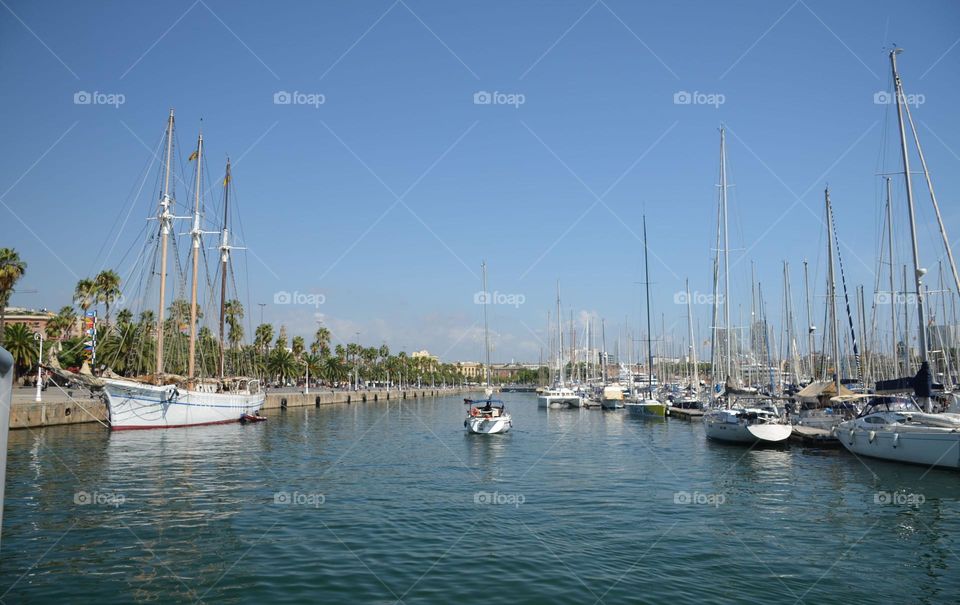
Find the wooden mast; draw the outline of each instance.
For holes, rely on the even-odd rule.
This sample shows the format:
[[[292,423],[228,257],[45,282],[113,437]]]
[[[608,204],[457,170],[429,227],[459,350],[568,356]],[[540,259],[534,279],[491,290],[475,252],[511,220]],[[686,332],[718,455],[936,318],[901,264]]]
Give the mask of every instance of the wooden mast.
[[[229,257],[229,250],[228,209],[231,172],[230,161],[228,157],[226,167],[226,174],[224,180],[224,212],[221,247],[221,282],[219,328],[220,347],[219,376],[222,381],[225,374],[225,350],[226,346],[225,331],[225,314],[227,283],[227,276]]]
[[[158,384],[163,371],[164,333],[164,313],[165,307],[168,241],[172,220],[170,206],[173,202],[170,192],[171,159],[172,155],[174,120],[174,110],[171,108],[169,113],[166,136],[165,174],[163,191],[158,219],[160,224],[161,244],[161,258],[159,295],[157,319],[157,331],[155,380]]]
[[[188,383],[192,386],[195,375],[195,361],[197,314],[197,293],[200,247],[201,240],[200,221],[200,193],[202,170],[203,137],[201,132],[198,138],[196,157],[197,164],[195,188],[195,203],[193,227],[191,231],[192,241],[192,255],[193,259],[190,310],[190,330],[188,356]]]

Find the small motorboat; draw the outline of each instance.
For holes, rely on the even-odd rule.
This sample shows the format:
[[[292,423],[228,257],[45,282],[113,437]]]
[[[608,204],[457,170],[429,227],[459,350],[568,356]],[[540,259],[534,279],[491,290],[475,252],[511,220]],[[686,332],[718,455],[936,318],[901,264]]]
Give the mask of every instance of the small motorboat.
[[[260,415],[259,411],[252,414],[245,414],[241,415],[239,420],[241,424],[254,423],[267,421],[267,417]]]

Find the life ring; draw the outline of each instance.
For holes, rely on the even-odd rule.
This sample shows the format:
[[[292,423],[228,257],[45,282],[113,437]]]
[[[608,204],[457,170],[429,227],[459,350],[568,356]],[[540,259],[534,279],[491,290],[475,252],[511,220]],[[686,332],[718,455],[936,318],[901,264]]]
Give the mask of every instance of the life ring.
[[[477,408],[471,408],[470,412],[471,416],[475,417],[478,416],[478,412]]]

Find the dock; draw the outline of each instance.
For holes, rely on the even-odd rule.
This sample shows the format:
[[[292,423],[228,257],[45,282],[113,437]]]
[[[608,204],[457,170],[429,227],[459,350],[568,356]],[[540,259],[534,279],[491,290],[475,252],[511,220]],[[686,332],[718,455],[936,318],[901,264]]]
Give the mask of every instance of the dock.
[[[107,405],[102,400],[85,389],[62,390],[52,386],[42,393],[41,402],[35,402],[35,388],[14,388],[10,416],[10,429],[40,428],[44,427],[96,422],[107,423]],[[374,403],[421,399],[430,397],[447,396],[473,392],[477,389],[462,389],[458,387],[425,387],[401,389],[378,389],[354,391],[321,389],[305,393],[300,390],[267,390],[263,410],[299,407],[318,407],[337,404]]]

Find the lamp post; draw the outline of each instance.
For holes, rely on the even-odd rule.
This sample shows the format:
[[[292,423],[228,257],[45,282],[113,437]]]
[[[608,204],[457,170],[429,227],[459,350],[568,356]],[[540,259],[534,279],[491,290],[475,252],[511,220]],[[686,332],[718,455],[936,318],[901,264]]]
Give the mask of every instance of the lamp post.
[[[43,337],[42,332],[36,332],[34,336],[39,342],[38,370],[37,379],[35,399],[36,402],[41,402],[42,400],[41,392],[42,388],[42,381]]]

